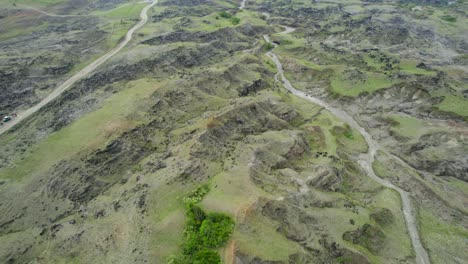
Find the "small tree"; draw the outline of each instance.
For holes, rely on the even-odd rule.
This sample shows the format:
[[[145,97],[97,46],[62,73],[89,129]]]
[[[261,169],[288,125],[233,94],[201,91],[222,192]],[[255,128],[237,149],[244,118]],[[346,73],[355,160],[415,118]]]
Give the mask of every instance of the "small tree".
[[[219,16],[223,18],[228,19],[232,17],[232,14],[229,13],[225,11],[223,11],[219,13]]]
[[[224,214],[220,213],[210,213],[203,222],[200,228],[200,237],[202,240],[203,245],[209,248],[214,248],[219,247],[225,244],[228,240],[234,228],[234,222],[232,218]]]
[[[234,17],[230,17],[232,18],[230,19],[232,24],[235,25],[239,24],[240,22],[240,18],[233,16]]]

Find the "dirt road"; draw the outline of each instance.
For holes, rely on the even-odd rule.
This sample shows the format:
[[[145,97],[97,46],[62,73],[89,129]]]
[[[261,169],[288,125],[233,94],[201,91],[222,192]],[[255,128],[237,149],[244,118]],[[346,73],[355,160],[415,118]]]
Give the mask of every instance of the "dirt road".
[[[147,13],[150,8],[157,4],[158,0],[153,0],[145,7],[142,10],[140,14],[140,21],[127,32],[123,41],[119,43],[116,47],[87,66],[60,85],[51,93],[41,101],[37,104],[23,111],[18,112],[18,116],[9,122],[0,127],[0,135],[4,133],[14,126],[30,116],[36,112],[41,108],[58,97],[66,90],[71,86],[84,77],[95,70],[104,63],[120,51],[132,40],[134,32],[141,28],[148,21],[148,17]]]

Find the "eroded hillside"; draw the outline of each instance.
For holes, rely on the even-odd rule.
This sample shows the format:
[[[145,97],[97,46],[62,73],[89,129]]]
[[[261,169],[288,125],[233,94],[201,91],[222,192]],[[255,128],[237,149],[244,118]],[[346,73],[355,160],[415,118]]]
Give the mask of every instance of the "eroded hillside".
[[[462,1],[300,1],[247,0],[242,10],[240,1],[212,0],[161,0],[147,12],[150,19],[116,55],[26,119],[0,135],[0,263],[218,263],[215,256],[196,262],[206,247],[220,256],[223,263],[428,263],[416,257],[427,251],[429,263],[463,263],[467,261],[468,220],[467,67],[467,4]],[[22,112],[43,99],[61,83],[115,46],[137,21],[142,8],[150,3],[121,1],[10,0],[0,3],[0,74],[1,80],[0,113]],[[190,237],[206,218],[213,222],[218,212],[235,222],[221,243],[190,251]],[[291,86],[304,94],[304,99],[289,91],[271,54],[276,55]],[[370,170],[389,185],[370,178],[362,157],[375,148]],[[415,252],[410,229],[414,226],[423,248]],[[404,214],[405,206],[401,193],[407,194],[412,218]],[[200,221],[198,225],[191,223],[191,213]]]

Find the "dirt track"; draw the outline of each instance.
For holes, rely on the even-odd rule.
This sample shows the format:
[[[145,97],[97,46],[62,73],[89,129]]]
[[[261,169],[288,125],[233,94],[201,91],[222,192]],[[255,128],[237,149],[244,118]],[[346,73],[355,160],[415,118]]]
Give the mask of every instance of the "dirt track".
[[[4,133],[14,126],[19,123],[23,120],[31,116],[41,108],[55,99],[71,86],[84,77],[95,70],[104,63],[120,51],[132,40],[134,32],[141,28],[148,21],[148,17],[147,13],[150,8],[157,4],[158,0],[152,0],[147,6],[143,8],[140,14],[140,21],[127,32],[125,36],[125,39],[121,42],[114,48],[87,66],[71,77],[66,81],[60,85],[51,93],[37,104],[23,111],[19,112],[17,117],[0,127],[0,135]]]

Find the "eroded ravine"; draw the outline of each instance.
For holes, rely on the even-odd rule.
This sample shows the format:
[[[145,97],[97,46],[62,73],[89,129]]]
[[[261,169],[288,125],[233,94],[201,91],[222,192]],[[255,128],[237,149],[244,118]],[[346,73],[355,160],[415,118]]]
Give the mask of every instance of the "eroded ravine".
[[[148,19],[147,11],[151,8],[157,4],[158,0],[153,0],[147,3],[150,3],[143,8],[140,14],[140,21],[135,25],[127,31],[124,40],[120,42],[117,46],[90,64],[71,77],[59,86],[45,98],[35,105],[23,111],[19,112],[17,117],[9,122],[0,127],[0,135],[4,133],[14,126],[19,123],[23,120],[29,117],[46,105],[55,99],[59,96],[71,86],[81,79],[95,70],[119,52],[132,40],[134,32],[141,28],[141,27],[147,23]]]
[[[429,257],[421,242],[416,224],[416,221],[409,194],[400,188],[385,180],[377,176],[374,171],[372,165],[375,159],[376,152],[380,150],[384,151],[379,145],[365,129],[355,121],[353,117],[341,110],[334,107],[320,99],[312,96],[294,88],[287,78],[285,77],[283,67],[277,55],[270,50],[267,55],[275,64],[278,72],[275,78],[278,82],[278,76],[280,76],[283,86],[289,91],[296,96],[307,100],[324,108],[356,130],[364,137],[368,145],[368,152],[360,155],[358,161],[360,165],[366,172],[369,177],[380,184],[399,193],[402,201],[403,212],[407,228],[416,256],[416,263],[421,264],[429,264],[430,262]],[[285,30],[279,34],[287,34],[292,32],[296,29],[289,27],[285,27]],[[277,44],[273,43],[266,34],[263,39],[277,47]]]

